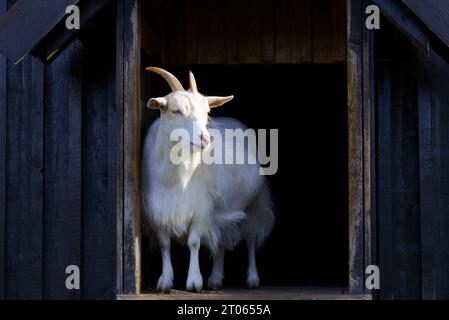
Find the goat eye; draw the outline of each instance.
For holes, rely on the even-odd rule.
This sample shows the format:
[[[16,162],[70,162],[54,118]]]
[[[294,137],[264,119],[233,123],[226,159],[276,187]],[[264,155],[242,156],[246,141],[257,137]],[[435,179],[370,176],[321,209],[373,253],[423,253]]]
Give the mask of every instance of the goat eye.
[[[174,110],[173,109],[172,114],[178,115],[182,115],[182,112],[179,110]]]

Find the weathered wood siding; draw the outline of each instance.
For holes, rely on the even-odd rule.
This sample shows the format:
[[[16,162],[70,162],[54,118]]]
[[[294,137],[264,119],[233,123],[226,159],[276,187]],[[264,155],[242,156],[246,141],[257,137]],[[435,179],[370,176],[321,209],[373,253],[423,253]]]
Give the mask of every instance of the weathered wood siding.
[[[347,25],[348,32],[347,37],[348,46],[347,50],[348,54],[347,62],[348,78],[348,174],[349,204],[348,212],[349,220],[349,285],[352,293],[360,293],[364,292],[364,271],[365,267],[364,254],[364,220],[363,159],[363,149],[364,145],[363,136],[364,123],[363,118],[363,56],[363,34],[361,26],[363,10],[361,1],[356,0],[348,0],[347,3],[348,12]]]
[[[426,299],[449,299],[449,166],[449,65],[439,57],[431,50],[429,60],[420,58],[419,65],[422,74],[419,79],[418,97],[419,117],[420,205],[421,211],[420,218],[421,248],[421,287],[422,297]]]
[[[0,55],[0,299],[43,299],[114,298],[115,284],[116,252],[116,184],[117,111],[115,102],[115,64],[115,39],[109,28],[114,29],[114,15],[106,12],[100,23],[87,33],[90,37],[75,41],[51,66],[45,66],[36,58],[28,58],[15,66]],[[78,265],[81,272],[81,290],[67,290],[65,286],[66,275],[65,270],[68,265]],[[15,1],[0,0],[0,13],[4,12]]]
[[[6,256],[6,144],[6,135],[7,131],[6,126],[7,122],[6,115],[7,115],[6,108],[7,103],[6,90],[6,77],[7,75],[6,70],[7,64],[6,57],[0,54],[0,299],[4,299],[5,295],[6,277],[4,276],[6,268],[5,262]],[[3,0],[0,3],[0,14],[4,13],[7,9],[7,2]]]
[[[345,0],[282,0],[278,1],[268,0],[254,0],[248,1],[232,0],[214,1],[200,0],[167,1],[156,0],[143,2],[142,14],[143,18],[142,46],[152,61],[164,64],[225,64],[244,63],[248,64],[271,63],[344,63],[346,59],[346,27]]]
[[[140,128],[141,123],[140,82],[140,75],[144,70],[140,62],[140,13],[142,1],[136,0],[119,2],[119,24],[123,24],[123,31],[117,43],[123,57],[120,67],[120,75],[123,81],[119,86],[124,86],[119,90],[123,90],[122,100],[123,106],[123,218],[118,226],[119,232],[123,232],[122,245],[122,285],[117,287],[124,293],[140,293],[140,272],[141,260],[140,262],[141,252],[140,246],[141,240],[141,230],[140,219],[141,215],[140,182],[141,135]]]
[[[448,197],[449,185],[449,65],[431,50],[429,58],[424,57],[401,35],[384,23],[383,30],[377,37],[378,50],[376,63],[378,96],[378,143],[379,147],[378,160],[378,255],[381,273],[381,289],[379,293],[381,299],[449,299],[449,201]]]

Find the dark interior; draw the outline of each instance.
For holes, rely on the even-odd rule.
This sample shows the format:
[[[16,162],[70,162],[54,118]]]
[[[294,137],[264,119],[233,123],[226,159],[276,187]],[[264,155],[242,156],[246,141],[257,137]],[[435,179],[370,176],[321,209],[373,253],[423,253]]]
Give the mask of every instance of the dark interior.
[[[271,184],[277,218],[275,227],[270,237],[258,255],[258,267],[263,286],[339,285],[346,286],[348,282],[348,210],[346,84],[346,65],[221,65],[165,66],[187,86],[188,70],[192,70],[196,76],[200,92],[210,95],[235,95],[235,99],[228,104],[211,112],[213,117],[225,116],[238,118],[251,128],[279,129],[279,170],[277,174],[268,178]],[[240,247],[231,252],[227,252],[225,266],[225,286],[245,287],[247,257],[244,248]],[[142,259],[143,288],[154,288],[160,273],[160,250],[149,251],[147,243],[143,240]],[[188,248],[174,245],[172,255],[175,274],[175,288],[184,288],[187,275],[189,254]],[[169,93],[168,86],[159,76],[146,73],[142,76],[144,85],[142,96],[145,101],[152,97],[163,96]],[[202,273],[205,281],[210,274],[211,263],[207,249],[202,249],[201,254]],[[157,116],[157,112],[145,110],[142,117],[143,135],[150,122]]]

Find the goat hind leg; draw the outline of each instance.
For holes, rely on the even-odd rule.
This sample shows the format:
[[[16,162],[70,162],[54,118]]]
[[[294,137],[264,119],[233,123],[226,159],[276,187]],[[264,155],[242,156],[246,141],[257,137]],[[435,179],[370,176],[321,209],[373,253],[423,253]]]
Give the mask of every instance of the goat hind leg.
[[[249,241],[247,242],[248,248],[248,263],[247,280],[247,284],[250,289],[254,289],[259,287],[260,281],[256,264],[256,246],[254,241]]]
[[[223,245],[220,245],[216,252],[214,253],[213,260],[213,266],[211,275],[208,280],[208,286],[210,289],[217,290],[221,288],[222,287],[222,283],[224,276],[224,261],[225,249]]]

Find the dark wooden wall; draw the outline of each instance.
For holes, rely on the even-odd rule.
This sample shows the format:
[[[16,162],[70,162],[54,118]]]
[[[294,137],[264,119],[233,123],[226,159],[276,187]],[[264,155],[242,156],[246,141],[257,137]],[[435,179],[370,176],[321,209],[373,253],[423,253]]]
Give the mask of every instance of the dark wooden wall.
[[[115,58],[114,15],[108,11],[101,16],[93,29],[87,31],[82,41],[76,40],[51,66],[45,66],[35,58],[27,58],[18,65],[13,65],[0,55],[0,299],[46,299],[113,298],[115,287],[116,249],[116,144],[117,111],[115,103]],[[66,267],[73,264],[79,266],[81,271],[81,290],[70,291],[65,288]],[[15,1],[0,0],[0,13],[5,12]]]
[[[346,59],[346,25],[345,0],[252,0],[248,1],[234,0],[213,1],[203,0],[164,1],[160,0],[143,1],[142,47],[153,62],[164,64],[228,64],[241,63],[248,64],[271,63],[344,63]]]
[[[424,57],[401,35],[393,28],[385,23],[376,40],[377,50],[376,70],[377,74],[378,102],[378,240],[379,247],[378,254],[381,273],[381,282],[380,299],[449,299],[449,108],[449,65],[431,50],[429,58]]]

